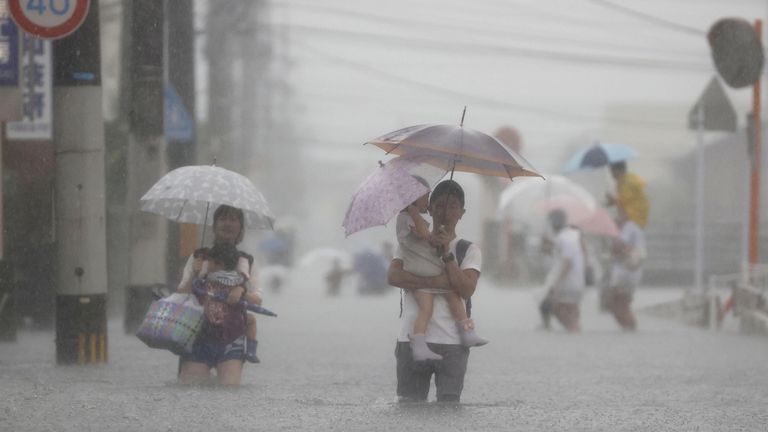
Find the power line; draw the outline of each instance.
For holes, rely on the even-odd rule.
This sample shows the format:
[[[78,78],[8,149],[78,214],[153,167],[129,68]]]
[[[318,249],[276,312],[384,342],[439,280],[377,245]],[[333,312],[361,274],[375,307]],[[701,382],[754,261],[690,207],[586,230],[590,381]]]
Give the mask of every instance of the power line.
[[[614,118],[560,111],[539,107],[512,103],[482,96],[474,95],[407,78],[375,68],[363,63],[358,62],[317,49],[304,43],[299,43],[303,48],[320,56],[333,61],[333,65],[338,65],[384,79],[388,81],[395,82],[445,97],[457,98],[463,101],[475,103],[491,108],[498,108],[538,115],[576,121],[587,121],[599,123],[616,123],[651,126],[668,129],[679,129],[679,124],[645,120]]]
[[[383,23],[406,27],[410,29],[416,28],[420,29],[429,28],[444,30],[457,31],[461,34],[484,35],[506,39],[512,38],[523,39],[527,42],[532,41],[554,42],[560,44],[575,44],[581,47],[603,49],[637,50],[646,49],[656,52],[661,52],[656,48],[642,47],[618,43],[577,40],[572,38],[558,37],[548,34],[544,35],[527,33],[518,31],[500,30],[488,28],[480,28],[412,19],[401,16],[394,17],[380,14],[374,14],[321,4],[294,2],[280,2],[275,5],[297,7],[316,12],[348,17],[358,20],[373,22],[379,24]],[[687,51],[676,50],[667,52],[671,55],[691,54]]]
[[[684,25],[626,7],[614,3],[606,0],[585,0],[602,7],[616,11],[653,24],[659,26],[701,38],[705,36],[706,32],[697,28]]]
[[[704,72],[712,70],[711,64],[707,62],[700,62],[621,56],[616,56],[519,47],[514,47],[458,41],[452,41],[448,42],[428,39],[387,35],[303,25],[291,25],[292,29],[309,33],[322,34],[341,37],[347,40],[364,40],[380,43],[392,44],[410,49],[439,50],[455,53],[460,52],[464,55],[506,55],[516,57],[523,57],[570,63],[585,64],[593,66],[597,64],[615,66],[636,68],[663,69],[681,71]]]

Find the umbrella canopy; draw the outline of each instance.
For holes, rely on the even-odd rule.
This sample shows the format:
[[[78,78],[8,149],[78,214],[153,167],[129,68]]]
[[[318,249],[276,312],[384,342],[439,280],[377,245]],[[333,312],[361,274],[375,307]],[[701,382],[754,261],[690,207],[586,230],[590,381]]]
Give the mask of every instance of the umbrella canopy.
[[[341,267],[347,269],[351,269],[353,265],[353,258],[352,254],[344,250],[328,247],[323,247],[310,250],[299,259],[297,263],[297,268],[303,268],[319,266],[320,267],[331,267],[334,262],[338,262]]]
[[[499,197],[498,207],[501,216],[506,216],[515,219],[527,220],[533,217],[538,217],[538,213],[530,214],[534,209],[535,204],[541,200],[561,196],[570,196],[583,202],[590,211],[594,210],[597,204],[593,195],[583,187],[571,180],[561,175],[549,175],[546,179],[530,178],[517,179],[503,190]]]
[[[482,132],[459,125],[431,125],[427,124],[408,127],[381,136],[366,143],[375,145],[390,153],[401,155],[412,153],[430,155],[429,163],[451,173],[455,170],[485,175],[511,178],[521,176],[540,176],[528,161],[493,137]]]
[[[614,143],[598,143],[588,148],[581,150],[572,156],[566,163],[563,169],[564,172],[570,172],[585,169],[590,169],[602,167],[617,162],[623,161],[637,157],[637,152],[627,145]]]
[[[389,222],[392,218],[422,195],[429,193],[436,176],[436,172],[428,179],[424,179],[426,184],[421,183],[413,176],[424,160],[430,159],[425,155],[405,155],[393,159],[386,163],[381,165],[362,182],[354,192],[342,225],[345,229],[346,236],[370,227],[384,225]],[[439,176],[440,178],[445,174],[444,170]],[[423,174],[424,170],[420,170],[419,174]]]
[[[161,215],[177,222],[212,225],[213,221],[213,213],[218,206],[227,205],[241,209],[245,217],[245,227],[250,228],[260,228],[273,229],[274,217],[263,196],[248,178],[229,170],[215,166],[186,166],[173,170],[165,175],[148,190],[140,200],[141,210]]]
[[[537,209],[541,211],[542,217],[551,210],[558,209],[565,211],[568,219],[568,223],[575,226],[588,233],[604,235],[614,237],[618,237],[619,233],[618,227],[611,216],[604,207],[598,205],[595,208],[591,209],[582,201],[574,197],[561,195],[559,196],[543,200],[536,205]]]
[[[518,179],[501,193],[499,200],[499,216],[511,219],[515,223],[525,226],[536,231],[541,231],[547,228],[546,213],[555,208],[560,208],[567,212],[569,223],[582,229],[586,232],[614,236],[618,233],[615,223],[608,212],[598,204],[593,195],[583,187],[564,176],[552,175],[545,180],[537,179]]]

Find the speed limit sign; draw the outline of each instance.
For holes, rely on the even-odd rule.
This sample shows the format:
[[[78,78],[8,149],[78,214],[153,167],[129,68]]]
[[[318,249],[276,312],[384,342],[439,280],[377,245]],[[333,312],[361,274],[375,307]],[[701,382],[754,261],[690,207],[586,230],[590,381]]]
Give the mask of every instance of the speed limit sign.
[[[64,37],[75,31],[82,23],[87,15],[91,0],[7,0],[11,15],[15,22],[26,32],[35,36],[46,39],[56,39]]]

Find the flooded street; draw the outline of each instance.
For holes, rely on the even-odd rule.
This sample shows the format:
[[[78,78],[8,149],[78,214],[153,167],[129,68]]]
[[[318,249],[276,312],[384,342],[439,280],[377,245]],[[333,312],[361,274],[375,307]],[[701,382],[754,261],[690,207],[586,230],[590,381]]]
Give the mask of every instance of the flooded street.
[[[358,297],[350,286],[337,298],[325,298],[320,287],[300,286],[304,279],[289,283],[283,292],[269,294],[267,304],[281,316],[259,319],[261,365],[246,365],[242,388],[235,390],[208,387],[186,388],[175,385],[176,358],[168,352],[149,349],[131,335],[123,334],[121,320],[110,320],[109,364],[86,367],[63,367],[54,365],[54,333],[21,331],[17,343],[0,345],[0,431],[92,431],[301,430],[421,430],[426,431],[475,430],[763,430],[768,420],[768,364],[768,346],[764,339],[741,336],[732,331],[710,332],[639,314],[640,330],[635,334],[621,334],[609,316],[597,312],[596,291],[589,291],[583,302],[583,333],[576,335],[539,331],[534,289],[509,290],[481,284],[474,309],[479,328],[492,343],[472,351],[461,406],[442,406],[434,403],[405,405],[395,404],[394,343],[398,327],[399,300],[396,289],[382,297]],[[639,307],[679,298],[680,290],[647,288],[640,291],[636,303]]]

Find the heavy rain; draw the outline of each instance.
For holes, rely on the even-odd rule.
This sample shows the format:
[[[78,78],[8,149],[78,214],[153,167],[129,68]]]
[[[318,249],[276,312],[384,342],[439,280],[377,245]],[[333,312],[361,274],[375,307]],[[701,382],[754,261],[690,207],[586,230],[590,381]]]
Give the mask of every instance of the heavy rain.
[[[307,0],[0,0],[0,197],[0,431],[425,430],[588,430],[763,431],[768,423],[768,290],[766,190],[764,61],[766,0],[474,0],[311,1]]]

